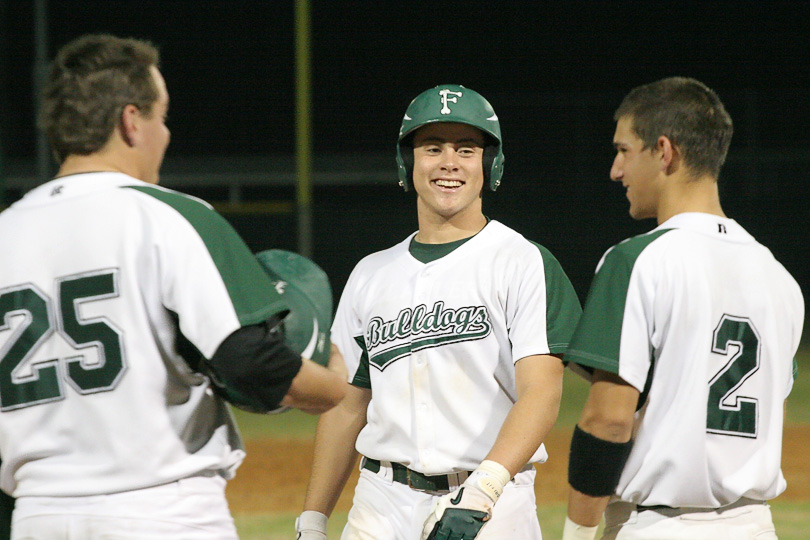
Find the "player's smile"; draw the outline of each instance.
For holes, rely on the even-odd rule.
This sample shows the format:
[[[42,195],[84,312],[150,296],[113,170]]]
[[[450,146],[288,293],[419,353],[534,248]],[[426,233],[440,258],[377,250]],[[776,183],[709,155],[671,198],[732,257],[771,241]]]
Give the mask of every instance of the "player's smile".
[[[432,183],[437,186],[444,191],[454,191],[467,183],[457,179],[443,178],[439,178],[431,181]]]

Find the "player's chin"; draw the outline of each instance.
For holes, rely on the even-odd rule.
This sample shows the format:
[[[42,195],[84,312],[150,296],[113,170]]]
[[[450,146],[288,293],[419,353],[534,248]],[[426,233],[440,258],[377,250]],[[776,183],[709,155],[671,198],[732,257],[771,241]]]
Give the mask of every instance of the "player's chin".
[[[636,220],[640,220],[652,218],[656,217],[655,213],[645,209],[631,205],[629,209],[629,214],[632,219]]]

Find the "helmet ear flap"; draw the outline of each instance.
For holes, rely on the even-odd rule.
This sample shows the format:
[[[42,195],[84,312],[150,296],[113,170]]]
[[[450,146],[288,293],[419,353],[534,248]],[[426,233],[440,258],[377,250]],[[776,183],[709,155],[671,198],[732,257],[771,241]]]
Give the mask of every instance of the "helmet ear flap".
[[[397,146],[397,162],[398,168],[399,184],[406,192],[410,190],[413,182],[413,170],[414,162],[413,149],[411,143],[413,137],[407,137]]]
[[[490,190],[494,191],[499,187],[503,173],[503,167],[504,157],[500,149],[500,145],[496,140],[491,144],[487,144],[484,149],[482,159],[484,178],[485,184],[487,184]]]
[[[489,185],[490,189],[493,190],[491,181],[492,173],[492,166],[497,155],[498,151],[498,147],[491,145],[486,145],[483,151],[482,161],[484,182]]]

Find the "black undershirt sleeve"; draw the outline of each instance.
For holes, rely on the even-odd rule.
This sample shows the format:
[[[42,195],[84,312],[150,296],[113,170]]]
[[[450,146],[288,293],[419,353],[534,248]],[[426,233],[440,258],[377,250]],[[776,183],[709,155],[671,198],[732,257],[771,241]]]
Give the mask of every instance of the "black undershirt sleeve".
[[[225,339],[210,360],[201,360],[201,370],[211,378],[215,388],[221,396],[231,403],[246,410],[263,413],[275,410],[290,388],[293,379],[300,370],[302,363],[301,357],[286,345],[279,316],[275,316],[266,323],[240,328]]]

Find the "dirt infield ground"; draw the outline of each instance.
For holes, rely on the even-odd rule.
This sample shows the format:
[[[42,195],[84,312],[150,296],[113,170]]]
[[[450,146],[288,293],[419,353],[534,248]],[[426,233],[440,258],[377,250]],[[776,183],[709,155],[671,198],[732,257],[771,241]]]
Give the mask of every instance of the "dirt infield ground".
[[[302,507],[312,456],[312,440],[292,440],[254,441],[247,444],[248,457],[240,468],[236,478],[229,483],[227,494],[232,511],[237,513],[299,512]],[[810,500],[810,460],[807,456],[810,445],[810,426],[800,425],[786,428],[784,442],[782,467],[788,483],[787,491],[779,497],[784,500]],[[551,458],[547,463],[539,466],[536,487],[539,504],[565,501],[567,496],[567,454],[571,431],[554,430],[546,444]],[[338,502],[338,510],[349,511],[353,489],[346,489]],[[349,485],[355,485],[357,472],[355,471]]]

